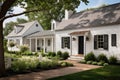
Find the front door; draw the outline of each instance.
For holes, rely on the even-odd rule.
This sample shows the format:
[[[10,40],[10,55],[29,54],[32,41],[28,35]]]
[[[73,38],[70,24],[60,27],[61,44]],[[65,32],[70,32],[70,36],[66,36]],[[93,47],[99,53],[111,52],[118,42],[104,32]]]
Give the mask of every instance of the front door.
[[[78,36],[78,54],[84,54],[84,36]]]

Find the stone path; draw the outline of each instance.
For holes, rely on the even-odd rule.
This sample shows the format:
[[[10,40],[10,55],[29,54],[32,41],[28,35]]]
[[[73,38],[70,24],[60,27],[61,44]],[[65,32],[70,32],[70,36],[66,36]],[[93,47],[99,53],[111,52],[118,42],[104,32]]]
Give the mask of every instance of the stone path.
[[[101,66],[98,66],[93,65],[81,64],[74,61],[69,61],[71,60],[67,61],[70,62],[74,64],[74,67],[69,67],[57,69],[52,70],[48,70],[39,72],[34,72],[26,74],[21,74],[7,77],[1,78],[0,79],[1,80],[45,80],[49,78],[60,76],[61,76],[69,74],[78,72],[91,69],[98,68]]]

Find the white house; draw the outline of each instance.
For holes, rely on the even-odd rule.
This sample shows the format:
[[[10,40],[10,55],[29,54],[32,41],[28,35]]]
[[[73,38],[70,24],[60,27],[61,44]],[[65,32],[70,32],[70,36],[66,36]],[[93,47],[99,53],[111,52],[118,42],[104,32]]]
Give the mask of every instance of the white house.
[[[44,52],[54,51],[55,52],[60,51],[64,52],[66,51],[70,53],[70,55],[83,55],[83,56],[92,51],[96,56],[102,53],[109,57],[109,56],[113,55],[120,59],[120,3],[116,3],[118,4],[115,4],[91,10],[88,10],[76,13],[72,13],[72,11],[65,11],[65,17],[61,22],[57,22],[54,20],[51,21],[51,30],[44,31],[44,30],[30,35],[26,37],[29,41],[30,45],[30,50],[33,51],[38,51],[42,49],[44,50]],[[22,41],[21,42],[22,44]]]
[[[120,3],[116,4],[115,4],[104,7],[98,9],[88,10],[76,13],[69,15],[69,12],[65,13],[65,19],[60,22],[56,27],[55,32],[55,42],[56,40],[55,50],[57,51],[59,50],[65,52],[63,51],[67,51],[71,54],[69,55],[76,55],[80,54],[85,55],[90,52],[92,51],[96,56],[99,54],[103,53],[109,57],[109,56],[113,55],[119,58],[120,60]]]
[[[16,25],[15,27],[14,25],[14,30],[5,37],[8,39],[8,45],[9,43],[10,41],[14,41],[16,44],[17,45],[13,47],[12,50],[16,51],[19,51],[19,47],[22,45],[26,44],[26,45],[30,46],[30,40],[26,38],[28,36],[34,33],[36,33],[42,31],[43,31],[43,29],[39,23],[37,22],[39,21],[34,21],[26,23]],[[10,50],[12,49],[8,46],[8,50]]]

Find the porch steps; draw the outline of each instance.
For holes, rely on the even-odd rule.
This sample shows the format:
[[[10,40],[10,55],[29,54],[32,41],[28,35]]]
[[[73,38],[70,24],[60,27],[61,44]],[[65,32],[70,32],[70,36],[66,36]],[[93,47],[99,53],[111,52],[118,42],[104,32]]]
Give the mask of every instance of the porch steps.
[[[79,61],[85,58],[82,56],[71,56],[67,59],[70,60],[72,60]]]

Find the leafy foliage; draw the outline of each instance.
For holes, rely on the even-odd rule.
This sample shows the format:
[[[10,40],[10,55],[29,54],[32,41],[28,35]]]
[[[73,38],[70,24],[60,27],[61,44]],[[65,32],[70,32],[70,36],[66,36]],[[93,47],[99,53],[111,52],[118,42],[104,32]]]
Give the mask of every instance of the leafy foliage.
[[[21,47],[20,45],[20,51],[23,52],[30,50],[28,49],[30,48],[26,45],[22,45]]]
[[[26,20],[21,18],[17,18],[17,21],[15,22],[12,21],[5,24],[5,28],[3,29],[4,31],[3,35],[4,33],[4,36],[6,36],[13,30],[15,25],[22,23],[26,23],[28,21]]]
[[[101,61],[106,62],[108,62],[108,60],[106,56],[107,55],[101,54],[97,57],[97,60],[101,62]]]
[[[92,52],[88,53],[85,57],[85,60],[88,61],[95,61],[96,59],[94,54],[92,53],[94,52]]]
[[[14,47],[15,45],[16,44],[12,41],[10,41],[9,44],[10,47]]]
[[[117,58],[114,56],[110,56],[109,61],[110,64],[116,64],[117,62]]]
[[[56,55],[60,57],[62,57],[62,52],[60,51],[58,51]]]
[[[69,53],[68,52],[64,52],[63,54],[62,52],[62,56],[63,60],[67,59],[69,57]]]
[[[55,19],[57,21],[62,21],[60,20],[64,17],[64,13],[65,9],[66,9],[70,10],[75,11],[75,7],[76,9],[79,5],[81,1],[86,3],[87,5],[88,1],[89,0],[73,0],[75,1],[69,0],[59,0],[59,2],[56,1],[58,0],[49,0],[45,1],[41,0],[37,0],[33,1],[33,0],[28,1],[26,0],[26,3],[28,3],[26,9],[28,11],[32,9],[36,9],[36,8],[41,10],[43,11],[33,13],[25,14],[28,16],[29,20],[37,20],[41,23],[45,30],[46,29],[50,29],[50,25],[51,19]]]

